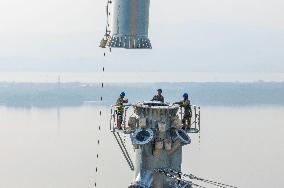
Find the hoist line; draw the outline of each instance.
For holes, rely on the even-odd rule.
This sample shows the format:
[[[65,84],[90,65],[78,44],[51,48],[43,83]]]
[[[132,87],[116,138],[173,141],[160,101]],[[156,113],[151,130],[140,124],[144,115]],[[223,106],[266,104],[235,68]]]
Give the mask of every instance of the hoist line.
[[[186,184],[185,186],[190,185],[192,185],[198,188],[206,188],[206,187],[199,185],[190,181],[189,181],[182,179],[180,175],[179,174],[175,175],[169,173],[162,169],[156,169],[153,171],[164,174],[165,176],[178,182],[179,185],[181,181],[182,182]]]
[[[179,177],[183,176],[184,177],[188,177],[189,179],[201,181],[205,183],[206,183],[222,188],[238,188],[235,186],[233,186],[226,184],[215,181],[209,180],[202,178],[200,178],[192,174],[185,174],[181,172],[168,168],[162,168],[158,169],[155,169],[156,172],[164,173],[167,177],[173,177],[177,176]],[[176,175],[173,175],[174,174]]]

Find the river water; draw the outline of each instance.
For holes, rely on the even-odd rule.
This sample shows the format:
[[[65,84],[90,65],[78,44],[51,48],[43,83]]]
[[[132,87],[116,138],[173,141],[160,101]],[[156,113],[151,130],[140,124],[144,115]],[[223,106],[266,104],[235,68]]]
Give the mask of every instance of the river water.
[[[85,105],[80,107],[32,108],[15,108],[0,106],[0,188],[91,188],[95,187],[104,188],[126,188],[132,180],[132,174],[109,131],[109,109],[105,106],[97,106]],[[213,107],[207,106],[202,108],[202,129],[200,135],[191,135],[192,144],[184,148],[183,157],[183,172],[191,173],[204,178],[215,180],[243,188],[282,188],[284,184],[283,176],[284,172],[284,107]],[[129,150],[133,155],[133,151],[126,137]],[[99,115],[99,110],[102,110],[102,116]]]

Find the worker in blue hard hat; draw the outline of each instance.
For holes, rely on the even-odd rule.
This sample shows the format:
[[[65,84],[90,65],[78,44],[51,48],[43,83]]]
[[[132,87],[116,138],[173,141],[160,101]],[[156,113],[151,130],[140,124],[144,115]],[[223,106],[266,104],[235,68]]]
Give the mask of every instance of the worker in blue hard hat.
[[[184,114],[182,118],[183,128],[185,130],[187,130],[191,128],[191,121],[192,113],[191,106],[189,98],[188,93],[184,93],[183,96],[183,100],[178,102],[173,103],[176,104],[180,105],[180,107],[184,109]]]
[[[117,128],[121,130],[122,128],[123,117],[124,109],[124,104],[127,103],[128,103],[128,99],[124,99],[126,94],[124,93],[126,92],[121,92],[121,93],[117,100],[116,105],[117,122]]]
[[[163,103],[164,103],[164,97],[162,95],[162,89],[158,89],[157,92],[157,94],[153,97],[151,101],[159,101]]]

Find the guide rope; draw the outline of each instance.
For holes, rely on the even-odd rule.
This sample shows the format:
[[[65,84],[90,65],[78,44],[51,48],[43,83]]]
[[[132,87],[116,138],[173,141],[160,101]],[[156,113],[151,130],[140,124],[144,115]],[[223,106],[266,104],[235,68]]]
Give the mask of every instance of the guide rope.
[[[176,181],[177,182],[176,186],[180,188],[188,188],[188,186],[194,186],[198,188],[207,188],[203,186],[202,186],[187,180],[182,179],[180,175],[178,174],[169,173],[167,170],[161,168],[159,169],[155,169],[154,172],[163,174],[167,177]]]
[[[188,181],[181,178],[182,177],[186,177],[192,180],[195,180],[210,184],[221,188],[238,188],[235,186],[230,185],[215,181],[209,180],[202,178],[196,176],[192,174],[185,174],[181,172],[177,171],[173,169],[167,168],[159,168],[154,170],[155,172],[164,174],[165,175],[170,178],[179,180],[185,182],[183,181],[188,182],[195,186],[191,181]],[[199,184],[198,186],[200,186]]]

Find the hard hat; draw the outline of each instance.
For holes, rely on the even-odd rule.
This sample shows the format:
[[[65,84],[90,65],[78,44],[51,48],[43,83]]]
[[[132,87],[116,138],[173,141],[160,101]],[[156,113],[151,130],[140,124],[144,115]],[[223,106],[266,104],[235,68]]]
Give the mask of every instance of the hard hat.
[[[123,97],[125,96],[125,92],[121,92],[120,96],[124,96]]]
[[[188,98],[188,93],[184,93],[183,96],[184,98]]]
[[[162,93],[162,89],[158,89],[156,90]]]

